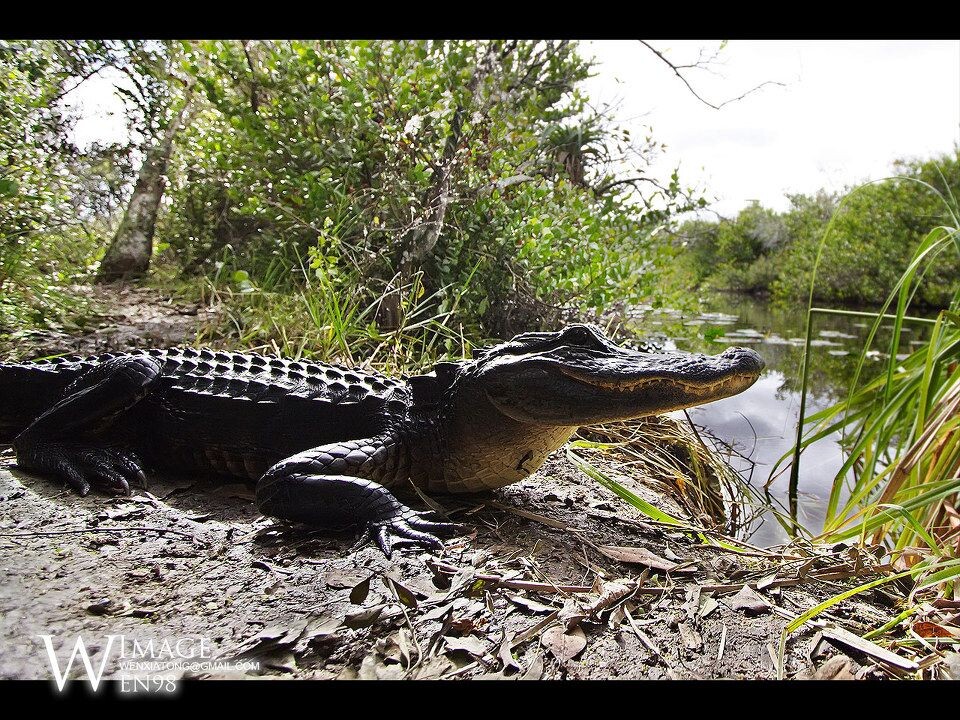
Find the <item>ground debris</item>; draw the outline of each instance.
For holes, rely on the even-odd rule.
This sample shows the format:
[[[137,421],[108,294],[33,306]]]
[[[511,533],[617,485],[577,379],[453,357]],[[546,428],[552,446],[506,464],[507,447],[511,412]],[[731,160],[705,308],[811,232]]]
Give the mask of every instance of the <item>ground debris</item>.
[[[219,658],[251,657],[260,661],[261,675],[312,678],[487,678],[510,679],[626,677],[775,677],[776,668],[756,661],[776,645],[788,620],[847,587],[866,581],[873,569],[870,553],[791,546],[779,552],[748,548],[738,552],[702,544],[695,535],[649,522],[574,468],[559,452],[533,477],[497,492],[499,504],[525,510],[523,514],[475,503],[451,503],[453,518],[477,528],[473,539],[449,541],[441,553],[398,551],[391,562],[370,545],[351,553],[356,533],[323,533],[262,519],[236,488],[210,493],[201,481],[150,479],[150,492],[120,500],[68,495],[45,480],[7,471],[12,461],[0,460],[0,496],[14,499],[0,504],[0,540],[17,544],[5,557],[6,581],[0,585],[0,648],[0,677],[44,677],[42,660],[30,659],[35,635],[53,627],[104,635],[147,629],[161,637],[208,636]],[[902,632],[953,628],[958,608],[930,604],[903,623]],[[830,609],[854,619],[889,617],[889,609],[857,597]],[[754,616],[730,606],[745,588],[770,610]],[[808,665],[805,641],[787,646],[787,667],[794,675]],[[946,678],[949,667],[939,656],[922,670]],[[889,666],[877,659],[869,672],[890,674]],[[592,505],[604,518],[584,512]]]
[[[741,611],[749,615],[753,615],[771,612],[771,605],[767,601],[748,585],[744,585],[737,594],[732,597],[729,601],[731,609]]]
[[[564,663],[572,659],[582,652],[587,647],[587,639],[583,630],[578,626],[571,628],[565,628],[559,624],[547,629],[540,638],[542,643],[560,663]]]
[[[830,680],[851,680],[856,678],[853,669],[853,664],[850,659],[840,655],[836,655],[826,660],[818,669],[811,668],[798,674],[797,679]]]

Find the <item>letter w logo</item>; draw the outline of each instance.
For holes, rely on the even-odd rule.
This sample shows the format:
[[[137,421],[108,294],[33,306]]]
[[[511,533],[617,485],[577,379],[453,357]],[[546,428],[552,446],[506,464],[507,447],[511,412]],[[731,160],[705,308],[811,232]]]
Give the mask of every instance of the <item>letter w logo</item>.
[[[118,635],[108,635],[108,643],[100,663],[99,671],[95,671],[88,653],[81,636],[78,636],[75,645],[65,669],[61,672],[53,647],[52,636],[48,634],[39,636],[43,641],[59,691],[62,692],[75,659],[79,655],[86,672],[89,681],[93,690],[97,690],[100,682],[115,639]]]

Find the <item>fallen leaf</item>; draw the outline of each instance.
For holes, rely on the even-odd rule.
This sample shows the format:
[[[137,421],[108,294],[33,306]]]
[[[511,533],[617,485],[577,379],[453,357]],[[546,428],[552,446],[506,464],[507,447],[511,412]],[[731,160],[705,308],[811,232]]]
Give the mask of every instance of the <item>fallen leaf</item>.
[[[398,601],[409,608],[416,609],[418,605],[417,599],[412,592],[398,581],[386,574],[382,579],[387,588],[392,591]]]
[[[435,607],[429,611],[425,613],[422,617],[423,620],[439,620],[452,610],[454,603],[450,602]]]
[[[777,580],[777,573],[773,573],[762,578],[756,583],[757,590],[762,590],[770,585]]]
[[[321,638],[326,637],[335,633],[344,625],[344,621],[339,618],[331,616],[321,616],[308,621],[303,637],[308,643],[317,638]]]
[[[543,655],[534,649],[533,655],[527,668],[519,678],[521,680],[540,680],[542,677],[544,668]]]
[[[704,618],[714,611],[720,606],[719,602],[709,595],[703,595],[701,598],[700,605],[698,611],[699,617]]]
[[[810,677],[810,679],[819,680],[854,680],[854,675],[851,671],[851,663],[849,659],[841,655],[837,655],[832,657],[821,665]]]
[[[556,625],[546,629],[541,637],[541,642],[548,651],[561,662],[566,662],[574,658],[586,648],[587,640],[584,632],[579,626],[565,631],[564,626]]]
[[[948,637],[955,637],[956,633],[944,626],[930,621],[918,621],[913,624],[911,629],[917,634],[925,638]]]
[[[894,562],[893,566],[898,571],[908,570],[926,557],[923,553],[913,549],[908,548],[903,550]]]
[[[589,609],[588,611],[585,605],[572,598],[566,600],[563,607],[559,612],[559,618],[567,628],[573,628],[579,625],[580,622],[587,619],[590,615]]]
[[[417,670],[414,676],[417,679],[438,679],[442,677],[446,674],[456,669],[456,665],[446,657],[441,655],[437,655],[424,662]]]
[[[399,629],[396,641],[400,651],[401,661],[405,666],[409,667],[414,656],[415,651],[419,656],[419,651],[417,650],[410,630],[404,627]]]
[[[359,611],[347,614],[344,619],[344,624],[351,629],[357,629],[370,626],[380,617],[387,605],[385,604],[380,604]]]
[[[498,681],[516,679],[516,675],[505,675],[502,670],[497,672],[490,672],[470,677],[471,681],[496,680]]]
[[[370,586],[370,580],[374,576],[370,575],[354,586],[351,591],[349,597],[352,604],[362,604],[368,595]]]
[[[254,655],[261,655],[279,649],[289,648],[295,645],[304,632],[307,626],[307,622],[303,622],[288,626],[271,626],[266,628],[249,640],[241,649],[239,656]]]
[[[514,595],[512,596],[508,596],[508,599],[515,604],[518,605],[535,614],[548,613],[555,611],[558,608],[544,604],[528,598],[518,595]]]
[[[749,615],[766,613],[771,611],[770,605],[757,593],[748,586],[745,585],[739,592],[730,599],[730,607],[735,610],[739,610]]]
[[[665,558],[670,561],[677,562],[682,562],[683,558],[678,555],[674,552],[668,547],[665,547],[663,553]]]
[[[512,642],[515,636],[513,633],[505,635],[498,652],[498,656],[503,664],[501,671],[505,673],[510,667],[520,671],[520,666],[512,654]]]
[[[598,546],[598,550],[605,556],[617,561],[629,564],[640,564],[658,570],[668,572],[677,568],[677,564],[658,556],[645,548],[639,547],[615,546]]]
[[[374,644],[373,649],[379,657],[378,660],[390,661],[400,664],[403,653],[399,643],[399,636],[397,632],[388,636],[379,638]]]
[[[397,663],[389,664],[384,664],[377,658],[375,653],[372,653],[363,658],[358,674],[359,679],[370,680],[394,680],[401,679],[403,675],[403,669]]]
[[[484,655],[486,651],[486,646],[482,641],[473,636],[468,636],[460,638],[449,636],[443,636],[447,646],[445,651],[452,652],[464,651],[475,657],[480,657]]]
[[[354,588],[364,580],[369,575],[362,573],[340,570],[329,570],[324,575],[324,582],[329,588],[339,589]]]
[[[893,652],[859,636],[843,628],[827,626],[820,631],[824,637],[832,641],[836,641],[846,646],[909,672],[915,672],[921,667],[917,662],[900,656]]]

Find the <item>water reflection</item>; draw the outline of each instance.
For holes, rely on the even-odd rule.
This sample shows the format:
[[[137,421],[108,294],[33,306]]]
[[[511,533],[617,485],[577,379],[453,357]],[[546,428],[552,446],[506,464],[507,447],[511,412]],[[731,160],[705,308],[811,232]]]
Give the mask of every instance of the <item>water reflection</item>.
[[[805,311],[799,307],[777,308],[761,300],[744,296],[720,295],[706,300],[707,312],[691,317],[668,311],[639,310],[632,318],[639,331],[660,341],[666,350],[679,349],[713,354],[730,345],[749,345],[759,352],[767,363],[765,372],[754,386],[739,395],[688,410],[692,421],[737,451],[729,454],[730,463],[758,490],[762,489],[778,459],[793,448],[800,403],[800,368],[804,349]],[[855,317],[818,315],[815,319],[807,404],[807,416],[845,397],[871,324]],[[837,433],[808,446],[800,462],[798,519],[810,532],[818,532],[823,526],[826,506],[833,480],[845,461]],[[763,547],[784,542],[790,538],[769,512],[756,520],[750,541]],[[872,377],[882,369],[883,349],[889,341],[891,328],[888,324],[877,336],[862,373],[863,378]],[[770,501],[785,508],[788,504],[789,466],[785,466],[769,487]],[[925,327],[904,327],[902,349],[908,351],[922,343]]]

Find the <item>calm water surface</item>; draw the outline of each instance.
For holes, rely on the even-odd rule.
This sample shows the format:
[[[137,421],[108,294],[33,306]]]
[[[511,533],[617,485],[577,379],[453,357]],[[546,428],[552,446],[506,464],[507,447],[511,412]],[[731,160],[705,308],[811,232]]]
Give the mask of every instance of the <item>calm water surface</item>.
[[[779,309],[762,300],[738,295],[719,295],[706,301],[707,312],[689,317],[668,311],[647,311],[633,317],[642,333],[658,338],[668,348],[714,354],[733,344],[755,349],[766,361],[766,370],[754,386],[739,395],[687,410],[693,422],[736,450],[730,457],[731,464],[760,492],[778,459],[793,448],[800,403],[800,366],[803,353],[805,309],[800,307]],[[817,315],[814,319],[810,380],[806,412],[808,416],[845,397],[859,354],[869,332],[871,320],[853,317]],[[798,520],[809,530],[817,533],[822,527],[831,485],[845,458],[835,435],[818,441],[803,452],[800,467]],[[770,513],[765,513],[752,524],[750,542],[764,547],[790,540],[786,532]],[[787,468],[769,486],[769,500],[785,510],[788,506],[789,465],[781,465]],[[906,352],[922,342],[924,327],[917,324],[905,328],[900,347]],[[880,352],[869,353],[866,373],[882,365]],[[883,348],[890,338],[888,332],[879,334],[872,347]]]

